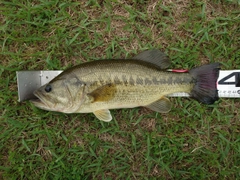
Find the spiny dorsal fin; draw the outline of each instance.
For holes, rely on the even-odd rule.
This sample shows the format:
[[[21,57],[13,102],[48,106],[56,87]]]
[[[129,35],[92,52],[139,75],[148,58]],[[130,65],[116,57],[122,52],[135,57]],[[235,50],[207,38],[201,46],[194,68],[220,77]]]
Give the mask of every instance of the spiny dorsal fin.
[[[104,109],[102,110],[98,110],[93,112],[96,117],[100,120],[105,122],[109,122],[113,119],[112,118],[110,111],[108,109]]]
[[[151,50],[148,50],[143,52],[139,54],[132,58],[134,59],[143,61],[151,63],[156,65],[162,69],[167,69],[170,65],[170,61],[167,55],[159,50],[155,49]]]
[[[154,111],[162,113],[168,113],[171,109],[171,103],[169,99],[165,97],[162,97],[162,98],[146,106],[148,108]]]
[[[88,94],[88,96],[90,96],[93,101],[91,102],[107,101],[108,101],[114,98],[114,96],[116,92],[116,85],[112,84],[107,84],[105,85],[100,87]]]

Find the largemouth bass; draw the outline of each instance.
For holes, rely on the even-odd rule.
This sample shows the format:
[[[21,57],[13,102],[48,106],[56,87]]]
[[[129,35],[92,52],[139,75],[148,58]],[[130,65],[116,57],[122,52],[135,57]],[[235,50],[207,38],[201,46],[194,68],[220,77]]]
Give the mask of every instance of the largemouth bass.
[[[201,66],[191,70],[187,73],[178,73],[168,72],[165,70],[170,64],[168,57],[159,50],[148,50],[131,59],[107,60],[100,60],[84,63],[73,67],[64,71],[51,81],[34,92],[34,94],[38,99],[30,100],[34,105],[42,109],[52,111],[57,111],[65,113],[93,113],[100,120],[108,122],[112,119],[109,109],[132,108],[142,106],[146,107],[156,112],[165,113],[169,112],[171,108],[171,104],[166,95],[178,92],[182,92],[189,93],[191,97],[205,104],[211,104],[218,100],[218,93],[216,87],[216,83],[219,73],[219,63],[215,63]]]

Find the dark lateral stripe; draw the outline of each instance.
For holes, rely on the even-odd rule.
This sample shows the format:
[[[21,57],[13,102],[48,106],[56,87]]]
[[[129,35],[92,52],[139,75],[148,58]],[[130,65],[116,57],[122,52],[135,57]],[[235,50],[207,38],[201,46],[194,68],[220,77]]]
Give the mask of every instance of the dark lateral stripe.
[[[143,79],[142,79],[138,77],[137,76],[136,83],[136,84],[143,85]]]
[[[129,83],[132,85],[136,84],[135,83],[135,81],[132,76],[131,76],[129,80]]]
[[[114,80],[109,82],[110,83],[120,84],[131,85],[153,85],[172,84],[179,84],[194,83],[194,81],[191,76],[183,76],[179,77],[175,76],[176,77],[171,77],[171,76],[165,79],[164,79],[153,77],[151,79],[149,78],[144,78],[144,79],[139,77],[135,78],[131,77],[133,76],[128,77],[125,75],[124,75],[120,78],[116,76],[112,79]]]
[[[153,84],[157,85],[162,84],[179,84],[188,83],[192,83],[192,79],[193,81],[192,77],[188,76],[190,77],[184,76],[186,77],[170,77],[172,76],[168,77],[167,79],[158,79],[155,77],[152,78],[152,80]]]

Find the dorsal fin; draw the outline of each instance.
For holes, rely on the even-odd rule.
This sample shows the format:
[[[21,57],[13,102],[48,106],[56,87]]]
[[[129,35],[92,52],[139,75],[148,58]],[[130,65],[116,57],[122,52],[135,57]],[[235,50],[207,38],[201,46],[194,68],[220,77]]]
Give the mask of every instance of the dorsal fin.
[[[162,69],[167,69],[170,65],[170,61],[167,55],[159,50],[158,49],[154,49],[152,50],[148,50],[143,52],[139,54],[132,58],[134,59],[143,61],[151,63],[156,65]]]

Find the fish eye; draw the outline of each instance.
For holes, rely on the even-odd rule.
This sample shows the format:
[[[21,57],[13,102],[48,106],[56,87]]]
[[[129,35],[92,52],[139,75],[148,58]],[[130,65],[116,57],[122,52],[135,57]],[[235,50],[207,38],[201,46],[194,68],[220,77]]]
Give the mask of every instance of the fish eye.
[[[48,84],[45,88],[45,91],[48,92],[46,93],[51,92],[52,88],[50,84]]]

